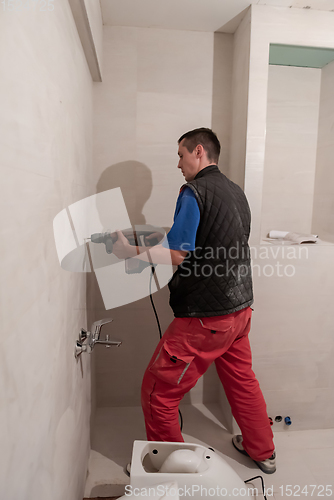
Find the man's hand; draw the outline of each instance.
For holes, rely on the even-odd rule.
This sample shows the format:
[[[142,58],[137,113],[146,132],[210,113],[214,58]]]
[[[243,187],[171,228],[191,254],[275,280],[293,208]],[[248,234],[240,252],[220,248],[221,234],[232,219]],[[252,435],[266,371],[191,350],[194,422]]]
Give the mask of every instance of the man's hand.
[[[148,246],[154,246],[158,243],[160,243],[163,238],[164,235],[162,233],[158,232],[152,232],[152,233],[146,236],[145,237],[145,244]]]
[[[170,250],[161,246],[161,244],[154,246],[149,249],[145,247],[131,246],[127,239],[121,231],[117,230],[116,232],[118,237],[117,241],[113,244],[113,253],[120,259],[132,258],[136,257],[143,261],[150,262],[157,264],[168,264],[179,265],[182,263],[188,252],[179,250]]]
[[[135,246],[132,246],[124,235],[120,230],[116,230],[117,235],[118,239],[117,240],[113,245],[113,253],[120,259],[124,259],[134,257],[138,256],[137,255],[137,250]]]

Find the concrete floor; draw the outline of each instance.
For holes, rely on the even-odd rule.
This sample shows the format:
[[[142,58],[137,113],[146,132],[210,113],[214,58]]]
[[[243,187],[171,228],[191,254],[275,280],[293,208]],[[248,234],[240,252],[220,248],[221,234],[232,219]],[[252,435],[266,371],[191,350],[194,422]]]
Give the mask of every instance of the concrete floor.
[[[293,431],[293,426],[275,432],[275,443],[277,454],[277,470],[275,474],[269,475],[262,474],[267,488],[273,487],[273,495],[267,499],[278,500],[289,497],[302,497],[311,496],[310,487],[307,494],[300,492],[305,485],[316,485],[312,497],[321,497],[334,498],[334,494],[328,495],[330,488],[325,487],[331,485],[334,491],[334,429]],[[130,483],[129,477],[124,473],[124,468],[131,459],[133,440],[146,440],[143,417],[141,407],[129,407],[125,408],[98,408],[96,416],[95,426],[92,437],[92,446],[85,492],[85,498],[107,497],[124,495],[125,485]],[[213,447],[237,473],[245,481],[261,472],[253,461],[237,452],[231,444],[231,435],[221,423],[221,414],[219,406],[214,404],[208,405],[197,404],[181,406],[184,423],[183,431],[184,441]]]

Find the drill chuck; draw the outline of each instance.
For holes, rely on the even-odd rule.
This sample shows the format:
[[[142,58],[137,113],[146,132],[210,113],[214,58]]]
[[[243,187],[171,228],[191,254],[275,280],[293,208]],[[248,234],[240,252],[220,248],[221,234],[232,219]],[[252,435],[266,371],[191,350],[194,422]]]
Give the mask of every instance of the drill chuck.
[[[106,248],[106,252],[111,255],[113,248],[113,240],[110,232],[106,232],[104,233],[95,233],[91,235],[91,241],[94,243],[104,243]]]

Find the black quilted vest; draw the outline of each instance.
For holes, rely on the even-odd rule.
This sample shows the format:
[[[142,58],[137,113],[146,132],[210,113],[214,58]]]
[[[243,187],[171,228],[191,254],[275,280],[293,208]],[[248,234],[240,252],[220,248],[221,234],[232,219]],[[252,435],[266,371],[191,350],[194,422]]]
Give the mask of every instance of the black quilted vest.
[[[250,230],[250,209],[245,195],[242,189],[221,173],[216,165],[210,165],[199,172],[193,180],[184,185],[192,189],[196,197],[200,211],[200,221],[196,237],[196,247],[195,251],[190,252],[174,274],[169,284],[170,296],[170,304],[176,317],[208,317],[229,314],[253,304],[252,282],[250,256],[248,242]]]

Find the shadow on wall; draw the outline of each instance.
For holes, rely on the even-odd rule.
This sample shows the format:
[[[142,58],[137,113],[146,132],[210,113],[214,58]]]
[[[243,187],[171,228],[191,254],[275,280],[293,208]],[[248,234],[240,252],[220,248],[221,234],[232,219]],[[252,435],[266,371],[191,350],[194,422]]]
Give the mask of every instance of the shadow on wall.
[[[119,187],[121,188],[122,193],[129,216],[132,225],[137,225],[146,224],[146,219],[142,212],[145,204],[150,197],[153,185],[151,172],[147,166],[142,163],[135,161],[128,161],[115,164],[107,168],[101,175],[96,188],[96,193],[98,193]],[[108,228],[108,221],[100,220]]]
[[[93,429],[95,417],[95,408],[103,406],[111,407],[116,406],[139,406],[141,381],[146,367],[159,340],[158,330],[149,297],[106,311],[98,284],[94,273],[87,273],[87,287],[86,291],[87,313],[87,323],[89,328],[94,321],[107,317],[113,318],[113,323],[105,326],[102,336],[106,333],[110,333],[111,338],[119,338],[124,342],[117,351],[113,348],[106,350],[98,346],[91,355],[92,365],[92,414],[91,425]],[[153,187],[152,174],[149,168],[142,163],[135,161],[125,161],[110,166],[101,174],[96,187],[96,194],[120,187],[128,213],[131,225],[142,225],[149,223],[143,213],[144,206],[150,197]],[[166,286],[154,294],[154,299],[160,320],[162,333],[174,317],[168,305],[168,287]],[[97,208],[103,228],[107,231],[109,226],[108,217],[104,210],[99,208],[99,197],[97,197]],[[117,384],[110,383],[115,379],[117,373]]]
[[[119,187],[121,188],[122,193],[131,223],[132,225],[139,224],[146,224],[146,219],[142,212],[144,205],[149,198],[152,191],[152,176],[151,172],[146,165],[136,161],[127,161],[114,164],[109,167],[101,174],[96,187],[96,194]],[[86,273],[86,280],[87,325],[89,329],[93,322],[104,317],[109,316],[115,319],[115,310],[111,313],[106,313],[101,293],[96,278],[95,273]],[[91,401],[92,410],[91,415],[91,432],[93,428],[95,419],[95,410],[98,405],[96,390],[96,386],[99,382],[96,375],[99,353],[94,352],[91,356]],[[97,208],[104,228],[107,229],[109,225],[106,215],[103,210],[99,210],[98,202],[99,198],[97,196]],[[110,358],[114,355],[113,348],[109,354]],[[131,308],[131,304],[117,309],[123,310],[126,306]],[[136,189],[139,185],[140,189]]]
[[[111,338],[118,338],[123,342],[119,349],[113,348],[105,350],[102,346],[97,346],[91,355],[92,367],[92,382],[91,386],[92,408],[91,428],[93,432],[95,420],[95,409],[102,407],[129,407],[140,406],[141,382],[147,365],[159,340],[159,332],[149,296],[143,298],[137,301],[106,311],[104,305],[98,284],[94,273],[87,273],[87,320],[89,328],[94,321],[110,316],[114,322],[105,326],[102,335],[109,334]],[[131,224],[136,225],[148,223],[143,213],[143,209],[151,194],[153,185],[151,172],[144,164],[134,161],[119,163],[108,167],[102,174],[97,184],[96,193],[98,193],[120,187],[128,212]],[[182,402],[186,404],[193,402],[216,402],[218,398],[218,377],[213,366],[193,390],[192,394],[186,394]],[[169,300],[169,291],[167,285],[154,294],[154,301],[163,333],[174,317],[171,309],[168,304]],[[108,229],[108,219],[106,214],[97,207],[100,214],[102,226]]]

